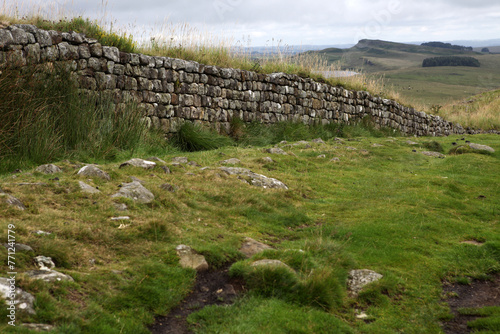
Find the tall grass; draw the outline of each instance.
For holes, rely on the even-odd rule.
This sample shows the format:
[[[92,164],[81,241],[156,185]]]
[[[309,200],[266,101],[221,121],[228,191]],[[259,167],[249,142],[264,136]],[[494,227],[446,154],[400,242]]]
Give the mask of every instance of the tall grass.
[[[70,156],[81,159],[113,159],[119,152],[127,150],[131,152],[138,149],[148,141],[155,141],[158,145],[157,133],[148,131],[137,108],[132,104],[116,109],[111,97],[105,94],[90,94],[80,92],[71,78],[70,73],[61,66],[50,66],[39,65],[20,69],[10,68],[4,69],[0,79],[0,172],[19,168],[24,165],[39,164]]]
[[[458,123],[465,127],[479,128],[485,130],[500,129],[500,90],[493,90],[495,91],[486,92],[470,98],[465,101],[461,101],[449,104],[435,109],[439,115],[452,122]]]

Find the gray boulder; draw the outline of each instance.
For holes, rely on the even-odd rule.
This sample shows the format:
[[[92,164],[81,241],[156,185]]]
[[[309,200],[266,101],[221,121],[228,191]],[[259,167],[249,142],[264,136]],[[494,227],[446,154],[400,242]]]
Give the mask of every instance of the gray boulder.
[[[274,148],[270,148],[265,150],[267,153],[274,154],[283,155],[287,155],[287,153],[283,150],[281,148],[273,147]]]
[[[484,151],[492,153],[496,152],[495,151],[492,147],[485,145],[478,144],[472,143],[468,143],[468,146],[473,149],[476,150],[480,151]]]
[[[134,181],[134,182],[123,184],[119,192],[111,196],[114,197],[123,197],[131,199],[139,203],[145,204],[150,203],[155,199],[154,194],[144,187],[140,182]]]
[[[83,176],[93,178],[100,178],[108,181],[111,179],[109,175],[105,172],[98,168],[97,166],[93,165],[86,165],[79,170],[77,174],[81,176]]]
[[[35,314],[34,305],[33,305],[35,300],[34,296],[26,292],[19,288],[15,284],[15,280],[8,278],[0,277],[0,297],[6,300],[7,303],[13,302],[16,308],[16,310],[20,310],[28,314]],[[9,298],[14,296],[11,293],[11,291],[15,291],[15,299]]]
[[[249,258],[256,254],[273,248],[268,245],[261,243],[251,238],[247,237],[241,247],[239,251],[245,255],[245,257]]]
[[[74,279],[70,276],[59,272],[54,270],[50,270],[44,269],[46,270],[33,270],[23,273],[27,276],[32,279],[38,280],[42,280],[46,282],[67,281],[74,281]]]
[[[204,256],[196,253],[191,247],[184,245],[178,245],[176,248],[177,253],[180,258],[179,264],[184,268],[189,268],[194,269],[198,271],[202,271],[207,270],[209,266]]]
[[[33,252],[34,250],[29,246],[24,244],[16,243],[14,246],[16,252]],[[2,245],[6,248],[12,248],[6,243],[5,243]]]
[[[89,185],[82,181],[79,181],[79,185],[82,192],[92,194],[100,193],[101,192],[97,189]]]
[[[347,284],[348,284],[348,289],[351,297],[357,297],[359,293],[365,286],[369,284],[378,281],[384,276],[371,270],[365,269],[360,270],[353,270],[349,272],[349,276]]]
[[[26,208],[24,204],[18,199],[15,197],[11,195],[6,193],[0,188],[0,201],[2,201],[8,204],[9,205],[14,207],[20,210],[26,210]]]
[[[45,174],[53,174],[62,172],[62,170],[57,166],[53,164],[44,164],[46,165],[42,165],[36,168],[35,171],[38,172]]]
[[[121,168],[128,166],[132,166],[140,168],[149,169],[151,169],[155,167],[157,163],[150,161],[137,158],[133,158],[133,159],[127,161],[123,163],[118,167]]]
[[[424,151],[421,153],[427,156],[439,158],[445,158],[445,155],[438,152],[430,151]]]
[[[173,163],[183,164],[187,164],[188,162],[188,158],[186,157],[176,157],[172,158],[172,160]]]
[[[236,175],[250,184],[256,186],[264,188],[281,189],[288,189],[288,187],[282,182],[276,179],[267,177],[263,175],[259,174],[253,172],[248,169],[235,167],[219,167],[219,169],[230,175]]]
[[[241,164],[241,161],[239,159],[235,158],[229,158],[231,159],[224,160],[219,163],[225,165],[230,165]]]

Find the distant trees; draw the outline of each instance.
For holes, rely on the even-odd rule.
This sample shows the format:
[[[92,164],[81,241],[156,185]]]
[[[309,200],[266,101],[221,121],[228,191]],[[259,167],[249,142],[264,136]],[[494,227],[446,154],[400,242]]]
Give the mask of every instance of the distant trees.
[[[463,66],[476,67],[480,67],[480,62],[475,58],[471,57],[449,56],[445,56],[441,57],[437,57],[429,58],[424,59],[422,66],[423,67],[448,66]]]
[[[424,43],[420,44],[423,46],[436,47],[450,49],[461,51],[473,51],[473,48],[471,47],[462,46],[458,45],[453,45],[449,43],[437,42],[429,42],[428,43]]]
[[[481,52],[486,53],[490,53],[490,52],[489,48],[483,48],[481,51]]]

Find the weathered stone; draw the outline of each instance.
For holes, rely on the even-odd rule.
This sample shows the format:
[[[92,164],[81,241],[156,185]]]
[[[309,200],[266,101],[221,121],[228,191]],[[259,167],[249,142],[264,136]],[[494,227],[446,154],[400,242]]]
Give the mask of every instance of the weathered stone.
[[[45,324],[26,323],[23,323],[21,327],[36,331],[51,331],[55,329],[55,327],[51,325]]]
[[[34,250],[29,246],[24,244],[16,243],[15,243],[14,247],[16,252],[33,252]],[[8,248],[12,248],[10,245],[5,243],[3,246],[8,249]]]
[[[123,197],[131,199],[139,203],[145,204],[150,203],[154,200],[155,196],[139,182],[135,181],[130,183],[123,184],[119,192],[111,196],[114,197]]]
[[[160,188],[163,190],[165,190],[170,192],[174,192],[179,188],[168,183],[166,183],[161,185],[160,184]]]
[[[114,206],[116,210],[121,211],[126,211],[128,208],[126,204],[122,203],[114,203]]]
[[[271,148],[264,150],[268,153],[272,154],[287,155],[287,153],[283,150],[280,148],[274,147],[272,148]]]
[[[233,167],[220,167],[219,169],[225,172],[230,175],[236,175],[238,176],[250,184],[256,186],[264,188],[283,189],[288,189],[288,187],[282,182],[276,179],[267,177],[263,175],[255,173],[249,170],[249,169]]]
[[[495,151],[492,147],[485,145],[478,144],[472,143],[468,143],[468,146],[473,149],[476,150],[480,151],[484,151],[492,153],[496,152]]]
[[[371,270],[363,269],[360,270],[353,270],[349,272],[349,276],[347,284],[351,297],[356,297],[359,293],[365,286],[369,284],[378,281],[384,276]]]
[[[89,177],[94,178],[100,178],[108,181],[111,179],[108,173],[105,172],[100,169],[95,165],[88,165],[83,167],[79,170],[77,174],[81,176]]]
[[[241,164],[241,161],[239,159],[235,158],[231,158],[226,160],[220,161],[220,164],[226,165],[230,165]]]
[[[438,152],[430,151],[424,151],[421,153],[427,156],[441,158],[445,158],[445,155]]]
[[[173,163],[186,164],[188,163],[188,158],[186,157],[176,157],[172,158],[172,160]]]
[[[145,169],[151,169],[155,167],[157,163],[150,161],[137,158],[133,158],[133,159],[127,161],[123,163],[118,167],[121,168],[128,166],[132,166]]]
[[[273,249],[270,246],[259,242],[251,238],[247,237],[241,247],[239,251],[245,255],[248,259],[254,255],[262,252],[269,249]]]
[[[313,139],[312,142],[318,144],[325,144],[325,142],[320,138],[316,138],[318,139]]]
[[[274,163],[274,160],[272,158],[268,157],[264,157],[260,159],[263,163]]]
[[[0,49],[6,48],[8,46],[14,43],[14,39],[11,32],[7,30],[1,29],[0,30]]]
[[[82,181],[79,181],[79,185],[82,192],[91,194],[95,194],[100,193],[100,191],[94,187],[91,186]]]
[[[184,268],[189,268],[194,269],[198,271],[203,271],[208,270],[209,266],[204,256],[196,253],[191,247],[184,245],[180,245],[176,247],[177,254],[180,258],[179,264]]]
[[[38,280],[42,280],[46,282],[67,281],[74,281],[74,279],[70,276],[59,272],[54,270],[40,269],[42,270],[31,270],[24,273],[27,276],[32,279]]]
[[[35,300],[34,296],[28,293],[17,287],[14,280],[8,278],[0,277],[0,297],[1,297],[10,303],[12,301],[16,305],[16,309],[31,315],[35,314],[34,305]],[[14,296],[11,292],[15,292],[14,299],[10,298],[10,297]]]
[[[14,207],[20,210],[26,210],[26,208],[25,206],[20,200],[13,196],[6,193],[0,188],[0,200],[1,200],[9,205]]]
[[[62,172],[62,170],[57,166],[53,164],[46,164],[38,167],[34,170],[37,172],[45,174],[53,174]]]

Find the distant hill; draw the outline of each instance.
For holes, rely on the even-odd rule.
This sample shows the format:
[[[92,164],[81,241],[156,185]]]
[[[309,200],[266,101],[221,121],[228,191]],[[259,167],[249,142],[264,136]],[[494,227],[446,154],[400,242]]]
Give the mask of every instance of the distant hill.
[[[322,50],[309,52],[321,54],[331,63],[337,64],[338,69],[365,73],[365,74],[385,77],[385,82],[410,101],[427,105],[442,104],[486,91],[500,88],[500,54],[494,54],[498,49],[494,47],[489,48],[491,53],[480,53],[481,49],[477,50],[446,48],[429,45],[409,44],[378,40],[363,39],[352,47],[347,49],[329,48]],[[475,57],[480,63],[481,67],[452,66],[422,67],[424,59],[437,57]]]

